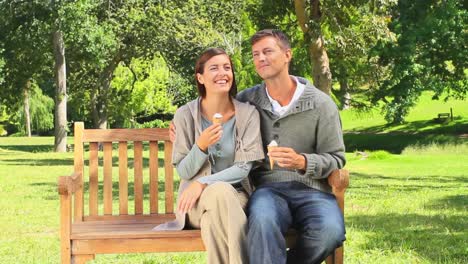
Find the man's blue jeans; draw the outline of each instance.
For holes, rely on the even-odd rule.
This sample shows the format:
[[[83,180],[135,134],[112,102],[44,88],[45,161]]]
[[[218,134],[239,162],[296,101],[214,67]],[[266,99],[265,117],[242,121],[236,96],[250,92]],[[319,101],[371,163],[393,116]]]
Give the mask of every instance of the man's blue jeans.
[[[332,253],[334,249],[342,245],[345,237],[344,219],[333,194],[325,193],[311,188],[299,182],[279,182],[262,185],[254,192],[249,201],[248,211],[249,215],[248,219],[249,223],[248,237],[247,241],[250,264],[272,263],[289,263],[293,264],[306,263],[319,263]],[[290,227],[296,229],[298,234],[295,248],[287,252],[284,236]]]

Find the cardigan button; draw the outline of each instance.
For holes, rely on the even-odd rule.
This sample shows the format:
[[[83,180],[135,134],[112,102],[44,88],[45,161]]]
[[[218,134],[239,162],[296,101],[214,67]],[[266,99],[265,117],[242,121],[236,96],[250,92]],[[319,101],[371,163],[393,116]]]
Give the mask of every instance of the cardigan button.
[[[273,126],[276,128],[279,128],[280,127],[280,123],[279,122],[275,122]]]
[[[274,135],[273,138],[276,140],[278,140],[279,136],[278,135]]]

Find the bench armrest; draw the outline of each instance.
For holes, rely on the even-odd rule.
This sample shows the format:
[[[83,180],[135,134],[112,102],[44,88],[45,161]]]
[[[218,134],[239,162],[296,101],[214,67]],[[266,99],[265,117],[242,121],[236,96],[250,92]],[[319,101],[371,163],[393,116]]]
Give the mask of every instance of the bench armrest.
[[[349,171],[345,169],[339,169],[335,170],[329,175],[328,180],[329,185],[332,187],[334,193],[341,192],[339,193],[344,192],[349,185]]]
[[[81,173],[75,172],[71,174],[73,175],[67,176],[60,176],[58,179],[58,193],[62,195],[73,194],[82,187],[81,178]]]

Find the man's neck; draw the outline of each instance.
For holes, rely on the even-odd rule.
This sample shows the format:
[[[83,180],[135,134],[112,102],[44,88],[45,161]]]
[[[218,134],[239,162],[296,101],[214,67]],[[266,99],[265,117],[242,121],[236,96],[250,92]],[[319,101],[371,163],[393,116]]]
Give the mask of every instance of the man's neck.
[[[271,79],[265,80],[266,88],[268,89],[268,93],[272,99],[276,100],[282,107],[290,103],[293,98],[296,88],[297,84],[295,80],[288,74],[285,75],[281,75]]]

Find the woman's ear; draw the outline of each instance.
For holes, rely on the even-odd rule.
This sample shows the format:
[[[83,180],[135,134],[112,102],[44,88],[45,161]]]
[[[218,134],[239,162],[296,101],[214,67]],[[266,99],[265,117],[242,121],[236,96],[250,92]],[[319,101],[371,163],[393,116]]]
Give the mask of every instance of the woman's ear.
[[[204,84],[204,79],[202,75],[203,74],[197,73],[197,79],[200,84]]]

